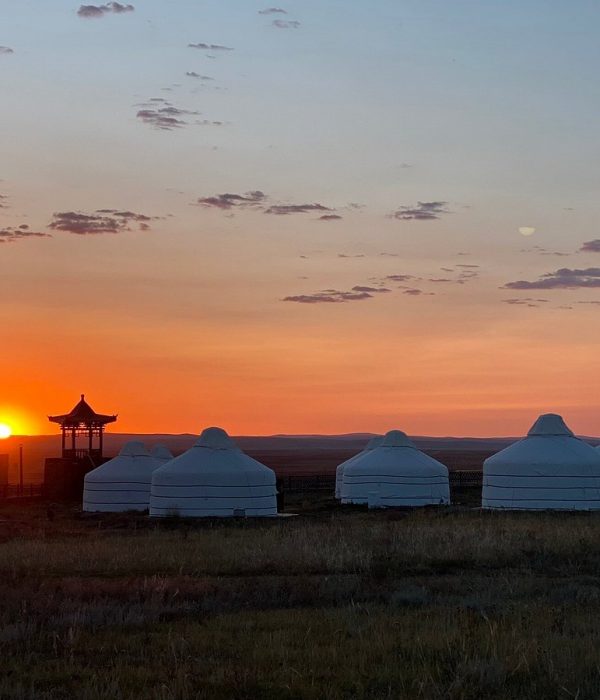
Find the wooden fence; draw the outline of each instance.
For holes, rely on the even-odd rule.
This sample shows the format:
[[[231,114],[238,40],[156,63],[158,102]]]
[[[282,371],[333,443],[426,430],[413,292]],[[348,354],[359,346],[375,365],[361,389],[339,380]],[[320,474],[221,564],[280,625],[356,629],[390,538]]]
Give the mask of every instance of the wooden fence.
[[[25,484],[21,487],[20,485],[8,484],[10,485],[0,485],[0,499],[29,498],[41,497],[43,492],[43,484]]]

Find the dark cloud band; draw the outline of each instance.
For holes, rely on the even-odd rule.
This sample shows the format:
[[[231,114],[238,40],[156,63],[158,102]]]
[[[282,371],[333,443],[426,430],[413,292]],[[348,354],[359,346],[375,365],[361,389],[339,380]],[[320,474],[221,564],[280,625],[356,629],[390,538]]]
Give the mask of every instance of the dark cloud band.
[[[531,281],[523,280],[519,280],[505,284],[504,289],[525,290],[542,290],[565,289],[594,288],[600,288],[600,268],[592,268],[578,269],[562,268],[554,272],[545,274],[537,280]]]

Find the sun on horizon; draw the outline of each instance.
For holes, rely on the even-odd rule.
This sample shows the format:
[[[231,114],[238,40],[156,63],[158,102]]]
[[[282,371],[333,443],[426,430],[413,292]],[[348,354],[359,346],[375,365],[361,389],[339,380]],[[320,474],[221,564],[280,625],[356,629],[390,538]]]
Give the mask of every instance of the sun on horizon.
[[[8,424],[4,423],[0,423],[0,440],[6,439],[12,436],[12,430],[11,428]]]

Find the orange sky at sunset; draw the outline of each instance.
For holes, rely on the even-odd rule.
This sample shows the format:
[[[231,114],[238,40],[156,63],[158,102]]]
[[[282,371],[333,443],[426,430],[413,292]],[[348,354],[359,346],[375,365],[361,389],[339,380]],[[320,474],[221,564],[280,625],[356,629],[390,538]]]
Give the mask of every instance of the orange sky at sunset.
[[[254,322],[236,325],[235,330],[213,323],[191,331],[177,323],[167,326],[163,337],[157,341],[138,328],[120,336],[117,343],[109,329],[99,328],[92,341],[79,344],[77,357],[65,350],[72,341],[71,333],[53,331],[50,317],[26,338],[10,339],[11,354],[20,358],[3,388],[8,401],[0,409],[0,420],[11,424],[16,432],[53,433],[44,416],[69,410],[77,400],[80,387],[97,411],[120,413],[114,432],[197,432],[204,424],[224,425],[235,434],[381,432],[397,424],[413,434],[452,435],[519,435],[534,415],[550,409],[564,413],[579,432],[594,435],[600,432],[590,408],[598,405],[599,358],[592,342],[573,343],[572,334],[578,330],[565,324],[559,329],[542,317],[534,328],[528,323],[505,329],[494,324],[479,325],[465,319],[460,331],[443,326],[461,322],[441,310],[435,318],[410,318],[410,328],[384,314],[375,320],[348,313],[343,325],[328,327],[326,314],[297,328],[283,318],[275,330]],[[542,358],[538,349],[542,337],[555,349]],[[38,333],[59,336],[40,347]],[[177,354],[168,349],[181,341]],[[595,342],[600,342],[600,330],[595,330]]]

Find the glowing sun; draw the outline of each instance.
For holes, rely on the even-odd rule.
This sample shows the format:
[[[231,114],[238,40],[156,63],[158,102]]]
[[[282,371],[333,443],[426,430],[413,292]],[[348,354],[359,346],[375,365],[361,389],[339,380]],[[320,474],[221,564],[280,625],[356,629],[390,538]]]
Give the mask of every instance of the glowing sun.
[[[0,439],[5,439],[9,438],[12,434],[12,431],[10,426],[6,424],[2,423],[0,423]]]

